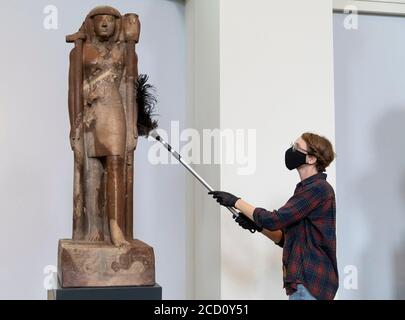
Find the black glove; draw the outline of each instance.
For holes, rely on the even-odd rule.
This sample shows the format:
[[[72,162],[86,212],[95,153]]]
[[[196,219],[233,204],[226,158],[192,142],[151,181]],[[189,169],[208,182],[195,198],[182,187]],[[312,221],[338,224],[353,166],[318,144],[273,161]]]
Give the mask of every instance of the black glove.
[[[240,199],[240,198],[235,196],[232,194],[226,192],[220,191],[212,191],[207,194],[213,195],[213,198],[220,204],[227,207],[234,207],[238,199]]]
[[[237,223],[244,229],[246,229],[253,233],[256,231],[260,232],[264,229],[262,227],[258,226],[255,222],[250,219],[245,215],[243,213],[239,212],[239,217],[233,216],[233,219],[234,217],[236,223]]]

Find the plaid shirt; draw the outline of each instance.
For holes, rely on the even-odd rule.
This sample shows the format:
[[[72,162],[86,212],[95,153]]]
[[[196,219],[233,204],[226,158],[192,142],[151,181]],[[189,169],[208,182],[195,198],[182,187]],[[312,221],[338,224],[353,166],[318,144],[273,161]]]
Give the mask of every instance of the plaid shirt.
[[[294,194],[281,209],[273,211],[268,211],[262,208],[255,208],[253,216],[256,224],[272,231],[283,230],[283,238],[279,244],[283,249],[283,274],[284,286],[288,295],[295,293],[297,284],[303,284],[316,299],[333,299],[338,288],[338,274],[336,256],[336,228],[335,215],[336,211],[335,196],[333,188],[326,180],[327,175],[323,173],[318,173],[304,180],[297,184]]]

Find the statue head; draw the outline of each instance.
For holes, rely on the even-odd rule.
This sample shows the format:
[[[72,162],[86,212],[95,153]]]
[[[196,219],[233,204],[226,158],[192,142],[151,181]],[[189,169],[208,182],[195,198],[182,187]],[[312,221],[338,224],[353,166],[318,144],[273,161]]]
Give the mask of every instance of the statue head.
[[[93,39],[95,37],[102,41],[106,41],[111,39],[114,41],[118,41],[120,38],[122,19],[121,15],[118,10],[109,6],[99,6],[90,11],[86,18],[85,23],[85,29],[86,34],[89,39]]]

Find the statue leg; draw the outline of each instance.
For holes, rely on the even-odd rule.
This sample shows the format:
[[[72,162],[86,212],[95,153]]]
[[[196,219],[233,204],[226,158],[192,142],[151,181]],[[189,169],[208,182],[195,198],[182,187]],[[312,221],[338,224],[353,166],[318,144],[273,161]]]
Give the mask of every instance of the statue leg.
[[[84,200],[83,171],[83,158],[76,153],[75,152],[74,159],[74,177],[73,200],[73,234],[72,236],[73,240],[84,240],[85,236],[86,228],[86,221],[84,211]]]
[[[107,206],[110,230],[111,239],[114,245],[120,247],[129,244],[126,240],[120,226],[124,220],[125,206],[125,194],[124,171],[124,159],[119,156],[107,156],[106,162],[107,168]]]
[[[88,163],[86,175],[86,190],[85,194],[86,200],[86,212],[88,216],[89,228],[87,238],[86,240],[91,241],[104,241],[103,228],[103,192],[102,181],[104,169],[101,160],[97,158],[87,158]]]

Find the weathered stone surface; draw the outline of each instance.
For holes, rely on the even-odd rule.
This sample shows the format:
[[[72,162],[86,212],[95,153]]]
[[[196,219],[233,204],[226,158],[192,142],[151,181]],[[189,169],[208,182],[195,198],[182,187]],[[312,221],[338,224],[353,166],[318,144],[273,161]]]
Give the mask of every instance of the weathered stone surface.
[[[65,288],[72,287],[128,286],[151,286],[155,285],[155,264],[153,248],[138,240],[131,240],[129,246],[121,247],[117,247],[101,242],[90,242],[67,240],[60,240],[58,250],[58,276],[61,287]]]

